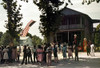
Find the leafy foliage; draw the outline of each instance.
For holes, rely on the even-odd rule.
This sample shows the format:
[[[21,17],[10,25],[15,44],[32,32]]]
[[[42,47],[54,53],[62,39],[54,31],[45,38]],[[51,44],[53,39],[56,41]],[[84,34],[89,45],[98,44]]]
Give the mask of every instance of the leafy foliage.
[[[50,36],[50,33],[53,32],[55,33],[58,29],[59,28],[59,24],[60,18],[58,18],[59,16],[59,10],[60,12],[59,6],[61,6],[64,2],[64,0],[33,0],[34,4],[35,4],[39,7],[39,11],[40,10],[42,14],[40,16],[41,19],[39,20],[41,21],[40,26],[39,28],[41,33],[42,33],[42,35],[46,36],[44,37]],[[3,5],[4,9],[7,10],[7,14],[8,20],[7,19],[8,24],[7,22],[6,27],[7,28],[9,33],[13,39],[13,41],[15,37],[18,37],[19,32],[20,34],[21,29],[22,23],[20,23],[20,21],[22,18],[22,14],[20,14],[20,9],[21,5],[20,4],[18,8],[17,6],[17,0],[1,0],[4,2],[0,4]],[[86,3],[88,4],[92,4],[90,3],[95,2],[99,3],[100,1],[100,0],[83,0],[82,4]],[[30,0],[22,0],[21,1],[27,2]],[[68,2],[72,4],[71,1],[72,0],[67,0]],[[68,5],[66,2],[66,6]]]
[[[2,42],[1,38],[3,35],[2,31],[1,33],[0,31],[0,46],[1,44],[1,40]]]
[[[1,38],[1,42],[0,40],[1,45],[5,45],[3,46],[9,45],[11,37],[9,33],[4,33],[2,37]]]
[[[15,39],[13,38],[18,38],[19,37],[18,34],[20,33],[21,29],[22,23],[20,23],[20,21],[22,18],[22,14],[20,14],[20,9],[21,5],[20,4],[18,8],[17,5],[17,0],[1,0],[4,2],[2,4],[5,10],[7,10],[7,14],[8,20],[5,22],[7,22],[5,27],[9,30],[7,32],[11,35],[12,39],[11,38],[12,41],[11,42]]]
[[[31,37],[33,38],[32,39],[33,45],[41,45],[42,43],[42,39],[35,35]]]
[[[6,46],[10,44],[12,36],[11,38],[11,35],[7,32],[5,32],[2,36],[0,41],[0,45],[2,45]],[[16,40],[15,38],[14,40],[14,45],[18,45],[19,44]]]
[[[96,29],[95,38],[95,42],[96,46],[100,46],[100,24],[99,24]]]
[[[40,16],[40,20],[41,22],[39,27],[40,31],[44,37],[48,38],[47,40],[49,40],[49,38],[47,37],[50,37],[50,33],[53,32],[54,33],[58,30],[59,26],[59,23],[61,23],[57,21],[59,20],[60,22],[60,19],[58,19],[60,15],[60,11],[59,7],[64,3],[64,1],[56,0],[35,0],[33,1],[35,5],[36,4],[39,8],[39,10],[40,10],[42,14]]]
[[[29,32],[27,35],[28,36],[31,38],[32,38],[32,36]]]
[[[65,3],[63,2],[68,2],[68,3],[65,4],[66,7],[68,4],[69,3],[72,5],[73,5],[72,2],[72,0],[33,0],[33,3],[37,5],[38,6],[40,11],[41,11],[40,20],[41,22],[39,27],[40,31],[41,32],[43,36],[47,38],[47,40],[49,40],[50,34],[50,33],[54,33],[55,34],[59,27],[60,19],[61,18],[57,18],[60,16],[60,11],[59,7]],[[100,0],[83,0],[82,4],[87,3],[87,4],[91,4],[91,3],[96,1],[98,3]],[[30,0],[22,0],[21,1],[27,2]]]
[[[99,3],[100,1],[100,0],[83,0],[82,4],[88,3],[86,4],[88,5],[92,3],[95,2]]]
[[[3,34],[4,33],[0,32],[0,40],[1,38]]]

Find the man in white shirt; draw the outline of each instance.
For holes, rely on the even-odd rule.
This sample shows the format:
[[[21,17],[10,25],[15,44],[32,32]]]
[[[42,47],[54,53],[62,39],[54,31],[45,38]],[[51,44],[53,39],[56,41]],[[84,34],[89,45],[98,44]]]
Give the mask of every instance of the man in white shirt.
[[[91,49],[91,54],[90,52],[91,56],[95,56],[94,51],[94,44],[92,44],[90,45]]]

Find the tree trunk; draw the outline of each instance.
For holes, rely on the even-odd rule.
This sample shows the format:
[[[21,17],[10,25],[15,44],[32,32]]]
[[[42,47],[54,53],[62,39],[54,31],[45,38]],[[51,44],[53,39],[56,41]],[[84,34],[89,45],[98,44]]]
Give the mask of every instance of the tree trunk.
[[[47,36],[46,38],[46,42],[49,43],[50,43],[50,36]]]
[[[10,41],[10,46],[14,46],[14,38],[11,38]]]

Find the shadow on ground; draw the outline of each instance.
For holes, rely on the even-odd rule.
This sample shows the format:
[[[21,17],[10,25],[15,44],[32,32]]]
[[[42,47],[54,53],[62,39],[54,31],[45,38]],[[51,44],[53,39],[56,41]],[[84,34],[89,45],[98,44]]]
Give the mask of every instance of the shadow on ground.
[[[38,65],[38,63],[30,64],[24,65],[26,64],[21,65],[20,63],[16,63],[4,64],[0,64],[0,68],[100,68],[100,58],[80,58],[79,61],[75,61],[74,59],[69,59],[65,60],[61,59],[63,60],[59,60],[59,62],[57,63],[52,62],[52,65],[50,66],[46,66],[46,63],[43,62],[42,65]]]

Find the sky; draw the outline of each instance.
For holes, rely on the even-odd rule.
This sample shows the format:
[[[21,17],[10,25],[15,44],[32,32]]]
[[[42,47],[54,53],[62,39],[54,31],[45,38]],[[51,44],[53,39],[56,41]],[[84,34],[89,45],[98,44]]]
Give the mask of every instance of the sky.
[[[43,38],[41,34],[41,32],[40,34],[38,27],[39,29],[40,18],[39,17],[41,13],[38,9],[38,7],[37,6],[33,4],[32,0],[28,0],[30,1],[27,3],[23,2],[19,0],[17,0],[19,5],[20,3],[22,5],[21,10],[21,12],[19,13],[23,14],[23,19],[20,21],[24,23],[23,24],[22,28],[24,29],[27,24],[30,20],[35,20],[36,22],[30,27],[29,32],[30,33],[33,35],[40,36],[38,37]],[[73,4],[74,5],[69,4],[67,7],[75,10],[86,14],[89,15],[90,18],[95,19],[99,19],[100,21],[100,3],[95,3],[95,2],[89,5],[86,4],[82,5],[82,1],[84,0],[71,0]],[[5,26],[5,20],[7,20],[7,14],[6,9],[5,11],[2,5],[0,5],[0,31],[5,32],[6,32],[7,29],[3,26]],[[95,27],[99,24],[97,23],[98,24],[94,24],[94,28]],[[0,0],[0,4],[1,2],[1,0]]]

